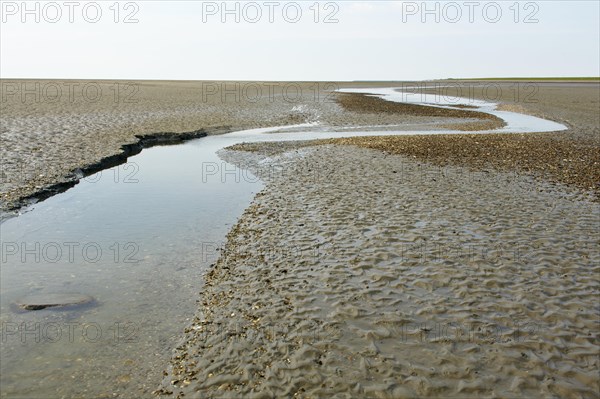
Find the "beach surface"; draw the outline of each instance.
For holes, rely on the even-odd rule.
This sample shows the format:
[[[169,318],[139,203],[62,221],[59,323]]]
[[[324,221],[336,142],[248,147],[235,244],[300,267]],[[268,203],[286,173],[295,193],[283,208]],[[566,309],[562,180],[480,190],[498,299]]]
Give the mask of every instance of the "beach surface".
[[[223,151],[222,158],[248,168],[269,183],[231,232],[219,260],[207,276],[200,302],[200,310],[175,355],[161,393],[182,397],[331,397],[594,397],[598,392],[598,360],[597,291],[599,262],[597,225],[600,207],[568,186],[546,183],[518,174],[451,166],[442,167],[375,150],[333,145],[277,149],[277,144],[263,144],[265,152]]]
[[[123,146],[136,146],[145,138],[161,137],[162,144],[179,142],[182,137],[195,137],[253,128],[314,123],[324,130],[422,131],[454,129],[466,132],[501,127],[501,121],[489,115],[469,111],[468,105],[462,110],[447,110],[391,103],[371,97],[334,92],[344,88],[399,87],[417,98],[423,94],[437,93],[441,96],[462,96],[471,101],[479,99],[501,103],[500,108],[531,114],[569,125],[569,131],[556,135],[539,136],[540,146],[552,148],[558,137],[587,153],[598,152],[600,132],[597,112],[600,91],[597,83],[449,82],[246,82],[194,81],[101,81],[67,80],[20,80],[0,79],[2,124],[0,128],[0,210],[12,210],[70,187],[83,176],[124,161],[131,149],[124,150]],[[152,140],[143,140],[141,147],[152,145]]]
[[[274,143],[242,144],[219,152],[221,159],[251,172],[267,184],[231,230],[216,262],[198,284],[198,311],[184,332],[155,394],[178,397],[415,397],[531,397],[596,397],[600,395],[598,305],[600,262],[600,167],[600,86],[596,83],[537,83],[533,92],[523,89],[527,99],[514,95],[513,82],[492,83],[502,89],[499,97],[490,99],[484,82],[468,82],[473,99],[495,100],[501,109],[534,115],[568,125],[565,131],[536,134],[473,134],[476,130],[502,127],[502,120],[473,112],[468,105],[453,111],[387,102],[363,95],[332,93],[341,87],[412,87],[413,83],[294,83],[303,96],[290,98],[289,83],[276,83],[272,93],[253,98],[247,82],[211,82],[96,82],[105,94],[95,101],[63,97],[57,101],[12,95],[2,99],[0,206],[5,211],[18,209],[59,184],[77,182],[89,169],[133,148],[256,127],[313,124],[323,130],[381,131],[383,136]],[[385,136],[385,131],[439,131],[456,129],[465,133],[428,136]],[[447,90],[436,82],[420,91],[429,94]],[[52,81],[26,81],[28,85],[57,83]],[[21,85],[24,81],[2,81],[4,91],[7,83]],[[127,93],[115,97],[115,87]]]
[[[220,157],[260,176],[268,184],[230,233],[220,258],[206,277],[197,314],[178,347],[158,394],[169,396],[248,397],[597,397],[600,391],[598,380],[598,279],[600,207],[597,202],[598,158],[597,85],[579,92],[577,87],[550,87],[559,93],[547,93],[527,110],[544,117],[546,111],[572,104],[552,119],[570,124],[566,132],[527,135],[511,134],[360,138],[305,142],[242,144],[221,152]]]

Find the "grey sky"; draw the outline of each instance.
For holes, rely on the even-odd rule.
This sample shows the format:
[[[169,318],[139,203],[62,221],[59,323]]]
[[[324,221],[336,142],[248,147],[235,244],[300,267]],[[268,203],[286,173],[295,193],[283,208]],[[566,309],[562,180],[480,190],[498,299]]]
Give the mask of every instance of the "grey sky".
[[[146,79],[323,80],[398,80],[458,77],[521,76],[598,76],[600,67],[600,10],[598,1],[490,2],[486,1],[426,2],[413,2],[388,1],[374,2],[292,2],[284,1],[228,2],[226,7],[232,13],[224,14],[223,2],[165,1],[104,2],[28,2],[25,11],[20,2],[1,1],[2,23],[0,30],[0,73],[1,77]]]

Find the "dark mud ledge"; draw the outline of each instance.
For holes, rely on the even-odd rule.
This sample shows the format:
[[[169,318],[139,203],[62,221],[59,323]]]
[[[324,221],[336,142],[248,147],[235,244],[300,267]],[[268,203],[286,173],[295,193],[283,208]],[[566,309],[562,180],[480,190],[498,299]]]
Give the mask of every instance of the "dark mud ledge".
[[[23,208],[42,201],[57,194],[64,192],[78,184],[81,179],[103,170],[126,163],[129,157],[139,154],[145,148],[157,146],[176,145],[194,139],[205,137],[209,135],[222,134],[233,131],[233,127],[228,126],[219,128],[201,129],[195,131],[179,133],[167,132],[156,133],[134,136],[139,140],[135,143],[121,145],[121,153],[113,155],[103,158],[98,162],[76,169],[69,174],[63,177],[64,181],[49,185],[44,187],[30,195],[20,198],[13,202],[2,204],[0,211],[0,223],[14,215],[17,211]]]

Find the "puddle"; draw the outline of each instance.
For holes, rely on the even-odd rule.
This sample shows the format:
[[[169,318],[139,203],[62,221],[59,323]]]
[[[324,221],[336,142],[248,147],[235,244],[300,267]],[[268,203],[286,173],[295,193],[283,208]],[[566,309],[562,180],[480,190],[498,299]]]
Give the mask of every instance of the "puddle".
[[[1,397],[47,398],[52,397],[147,397],[158,385],[173,349],[196,310],[203,275],[216,260],[227,233],[263,185],[254,175],[222,161],[215,153],[222,148],[241,142],[280,141],[336,137],[381,135],[381,132],[331,132],[314,125],[301,125],[285,128],[257,129],[198,139],[179,145],[146,149],[123,164],[87,177],[73,188],[35,205],[24,214],[4,221],[0,226],[2,253],[0,276],[0,321],[2,325]],[[58,307],[16,312],[13,307],[22,298],[54,298],[73,293],[93,298],[94,306]],[[536,118],[494,110],[494,105],[480,104],[510,122],[504,130],[550,128],[560,130],[552,121],[542,125]],[[457,131],[385,131],[386,135],[461,133]],[[399,94],[392,89],[379,90],[384,99],[395,100]],[[299,133],[279,132],[300,127],[308,131]]]

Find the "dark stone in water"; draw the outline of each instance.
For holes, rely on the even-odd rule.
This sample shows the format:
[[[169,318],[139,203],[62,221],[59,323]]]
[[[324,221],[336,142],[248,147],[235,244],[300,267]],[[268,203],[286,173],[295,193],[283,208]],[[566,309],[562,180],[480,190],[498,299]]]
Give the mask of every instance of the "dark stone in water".
[[[27,296],[16,301],[15,304],[19,309],[23,310],[34,311],[49,308],[57,308],[81,305],[92,303],[95,300],[90,296],[74,293],[67,293],[57,294],[49,293],[47,294],[35,294]]]

